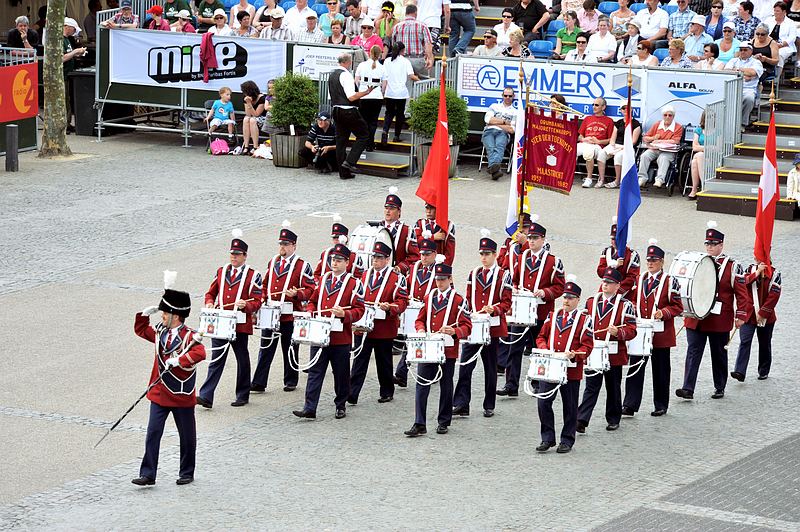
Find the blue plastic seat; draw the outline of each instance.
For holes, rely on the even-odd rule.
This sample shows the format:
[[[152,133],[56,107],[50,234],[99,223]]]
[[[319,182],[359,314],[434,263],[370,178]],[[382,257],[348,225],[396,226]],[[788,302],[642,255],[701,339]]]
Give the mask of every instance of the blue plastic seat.
[[[537,58],[549,58],[552,54],[555,45],[551,42],[546,40],[534,40],[529,43],[529,49],[533,56]]]
[[[280,7],[284,9],[284,11],[287,11],[293,7],[295,7],[296,3],[295,1],[288,0],[281,3],[280,2]]]
[[[653,54],[658,60],[659,64],[669,55],[669,51],[668,48],[661,48],[654,50]]]
[[[635,3],[631,5],[630,4],[630,8],[633,12],[637,13],[643,9],[646,9],[647,7],[646,3],[641,2],[643,3]]]
[[[619,6],[618,2],[606,1],[601,1],[597,9],[602,13],[608,16],[615,11],[619,10]]]
[[[566,26],[563,20],[558,19],[550,22],[547,29],[547,36],[555,37],[558,30]]]
[[[324,14],[329,12],[326,4],[316,4],[310,7],[317,13],[317,15],[321,17]]]
[[[678,10],[678,6],[674,5],[661,5],[663,6],[659,6],[664,10],[670,15]]]

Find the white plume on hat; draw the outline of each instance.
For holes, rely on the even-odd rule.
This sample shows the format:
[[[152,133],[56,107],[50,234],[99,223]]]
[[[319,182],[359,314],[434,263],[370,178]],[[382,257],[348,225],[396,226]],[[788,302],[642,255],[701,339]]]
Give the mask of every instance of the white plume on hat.
[[[342,221],[342,217],[338,214],[334,214],[332,218],[332,219],[334,223],[338,223]]]
[[[540,217],[539,216],[538,214],[531,214],[530,217],[531,223],[534,223],[538,221]]]
[[[172,289],[174,288],[177,276],[177,271],[165,270],[163,272],[163,277],[164,289]]]
[[[234,238],[240,238],[243,236],[243,232],[240,228],[236,228],[232,230],[231,233]]]
[[[658,240],[654,238],[650,238],[648,241],[648,245],[653,246],[651,245],[656,245],[658,242]]]
[[[707,228],[710,229],[714,229],[718,227],[718,223],[714,220],[709,220],[707,223]]]
[[[347,236],[343,235],[338,236],[338,238],[339,244],[346,244],[348,240]]]
[[[483,238],[487,238],[491,235],[491,231],[487,228],[482,228],[480,231],[481,237]]]
[[[389,190],[389,194],[396,194],[398,191],[398,187],[396,186],[392,186],[387,190]]]
[[[444,262],[446,258],[445,255],[441,254],[437,254],[435,258],[435,262],[438,264],[442,263]]]
[[[617,268],[619,261],[616,259],[612,259],[608,261],[607,262],[607,266],[613,268]]]
[[[572,274],[568,274],[566,277],[566,282],[576,283],[577,279],[576,275]]]
[[[289,229],[287,228],[291,227],[291,222],[288,220],[283,220],[282,224],[282,228]]]
[[[618,218],[615,214],[615,216],[612,216],[612,224],[616,224],[618,220]]]
[[[432,232],[428,229],[424,229],[421,234],[424,240],[425,239],[430,239],[432,236]]]

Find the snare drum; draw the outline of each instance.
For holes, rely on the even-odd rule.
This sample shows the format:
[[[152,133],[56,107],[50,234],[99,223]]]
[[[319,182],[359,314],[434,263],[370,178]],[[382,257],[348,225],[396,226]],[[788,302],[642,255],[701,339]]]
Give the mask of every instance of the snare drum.
[[[662,332],[664,329],[664,322],[660,320],[637,318],[637,336],[627,343],[627,351],[629,355],[642,356],[648,356],[652,355],[653,339],[654,332]]]
[[[198,330],[202,335],[212,338],[232,341],[236,339],[237,311],[211,308],[203,308],[200,312],[200,324]]]
[[[595,340],[593,349],[592,350],[587,358],[584,369],[591,372],[602,373],[610,370],[610,364],[609,357],[610,351],[609,344],[613,342],[606,342]]]
[[[407,337],[406,342],[407,353],[406,358],[407,364],[416,363],[434,363],[443,364],[445,361],[445,336],[440,334],[421,335]]]
[[[361,319],[353,323],[353,327],[358,330],[368,332],[372,331],[374,327],[374,321],[376,317],[376,311],[380,310],[375,307],[376,306],[369,305],[365,306],[365,311]]]
[[[680,286],[680,295],[684,310],[682,314],[684,316],[701,320],[709,315],[714,307],[718,288],[718,281],[716,268],[713,257],[705,253],[690,251],[683,251],[676,255],[669,268],[669,275],[677,280]]]
[[[537,311],[538,305],[544,301],[540,298],[536,297],[530,292],[525,291],[521,291],[512,295],[512,301],[511,314],[507,321],[511,324],[523,326],[533,326],[537,324]]]
[[[398,332],[399,335],[408,336],[412,336],[416,334],[415,323],[418,317],[423,304],[422,302],[414,301],[410,301],[406,309],[400,316],[400,324]]]
[[[311,314],[296,312],[294,315],[294,324],[292,336],[292,341],[298,344],[304,344],[314,346],[325,347],[329,345],[332,326],[332,320],[328,318],[311,317]]]
[[[564,384],[568,381],[567,372],[570,362],[568,358],[562,353],[555,353],[549,350],[539,349],[532,349],[530,363],[527,375],[527,379],[557,384]]]
[[[270,330],[278,330],[280,326],[280,319],[282,312],[282,306],[278,303],[270,304],[266,304],[261,307],[256,315],[255,328]]]
[[[472,327],[470,335],[465,341],[465,343],[470,344],[487,345],[491,342],[490,329],[492,316],[484,313],[473,313],[471,317],[472,323]]]
[[[365,271],[370,267],[372,250],[375,242],[381,242],[387,245],[393,251],[389,258],[389,264],[393,264],[394,248],[394,244],[390,233],[385,227],[369,225],[359,225],[350,235],[348,245],[349,249],[355,254],[355,267]]]

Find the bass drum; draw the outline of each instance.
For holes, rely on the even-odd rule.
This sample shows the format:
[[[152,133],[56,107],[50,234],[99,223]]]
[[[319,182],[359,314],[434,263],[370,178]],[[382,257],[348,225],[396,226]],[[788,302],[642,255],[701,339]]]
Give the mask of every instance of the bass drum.
[[[371,267],[371,258],[373,246],[377,242],[381,242],[387,245],[392,250],[389,260],[389,264],[394,264],[394,244],[391,235],[388,230],[384,227],[368,225],[359,225],[350,235],[348,242],[348,246],[351,252],[355,254],[355,267],[359,268],[364,271]]]
[[[717,269],[713,258],[704,252],[684,251],[677,254],[670,265],[669,274],[672,278],[676,279],[680,285],[680,295],[684,309],[683,316],[702,320],[710,314],[716,300],[718,285]]]

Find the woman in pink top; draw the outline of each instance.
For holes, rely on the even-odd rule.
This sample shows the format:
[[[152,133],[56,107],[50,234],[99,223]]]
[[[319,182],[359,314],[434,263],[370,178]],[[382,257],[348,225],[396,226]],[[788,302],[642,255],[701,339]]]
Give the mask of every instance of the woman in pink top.
[[[583,4],[583,9],[578,10],[578,24],[582,32],[595,33],[598,29],[599,13],[596,9],[596,5],[594,0],[585,0]]]
[[[374,33],[374,24],[372,20],[366,17],[361,24],[362,33],[358,35],[351,40],[351,45],[356,46],[360,46],[368,53],[373,46],[378,46],[382,52],[383,50],[383,42],[379,35]]]

